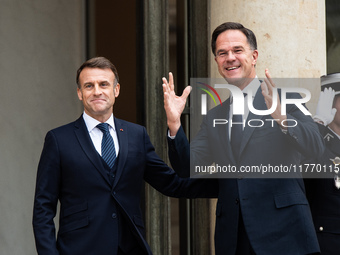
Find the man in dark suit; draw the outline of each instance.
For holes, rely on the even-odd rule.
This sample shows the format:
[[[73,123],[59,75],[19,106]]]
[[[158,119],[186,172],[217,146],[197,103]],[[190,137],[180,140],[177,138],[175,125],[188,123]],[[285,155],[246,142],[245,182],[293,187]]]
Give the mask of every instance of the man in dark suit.
[[[190,88],[186,88],[180,98],[174,94],[173,75],[169,73],[169,82],[163,77],[164,101],[169,130],[169,154],[172,166],[182,177],[188,177],[190,165],[204,165],[235,166],[237,178],[230,178],[229,174],[218,175],[219,194],[216,211],[215,246],[216,254],[221,255],[235,254],[294,255],[301,255],[319,253],[319,248],[301,174],[295,173],[284,178],[265,179],[258,175],[251,177],[241,171],[243,166],[270,166],[274,167],[285,166],[299,166],[302,154],[312,157],[322,152],[324,148],[323,142],[316,125],[310,116],[306,116],[297,106],[291,104],[286,106],[286,114],[282,114],[279,95],[277,95],[278,105],[270,115],[259,116],[247,110],[240,120],[235,121],[233,111],[234,103],[229,99],[208,112],[196,136],[189,145],[182,129],[180,119]],[[275,85],[266,69],[266,79],[261,83],[257,78],[255,68],[258,56],[256,38],[252,31],[237,23],[227,22],[216,28],[212,35],[212,49],[219,72],[227,81],[246,93],[246,102],[250,91],[253,97],[251,101],[255,109],[260,110],[272,109]],[[263,125],[259,127],[244,124],[254,119],[263,120]],[[228,125],[213,125],[215,119],[228,119]],[[287,98],[301,98],[297,93],[287,95]],[[287,125],[290,119],[298,125]],[[240,130],[236,128],[238,123],[243,123]]]
[[[340,73],[335,73],[321,77],[321,91],[316,113],[314,119],[318,124],[319,129],[324,139],[326,148],[323,154],[320,154],[319,157],[308,160],[308,163],[312,163],[327,167],[327,173],[318,173],[321,178],[311,178],[305,180],[307,196],[309,200],[315,227],[321,250],[321,254],[326,255],[335,255],[340,253],[340,176],[339,172],[340,168]]]
[[[117,71],[113,64],[104,57],[89,59],[77,71],[78,96],[84,106],[84,114],[76,121],[48,132],[46,136],[44,146],[38,168],[34,205],[33,224],[37,250],[40,255],[52,255],[56,254],[71,255],[98,254],[102,255],[125,254],[152,254],[146,241],[140,205],[142,190],[143,179],[165,195],[180,197],[206,197],[217,196],[217,188],[214,181],[189,181],[178,177],[156,154],[144,127],[118,119],[113,116],[113,106],[120,90]],[[59,228],[56,239],[54,219],[56,214],[58,199],[60,203]]]

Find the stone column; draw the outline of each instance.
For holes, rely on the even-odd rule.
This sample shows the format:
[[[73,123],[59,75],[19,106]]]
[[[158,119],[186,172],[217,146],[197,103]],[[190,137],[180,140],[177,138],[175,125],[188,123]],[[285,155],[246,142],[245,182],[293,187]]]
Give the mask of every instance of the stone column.
[[[209,77],[210,67],[209,57],[210,55],[210,28],[209,24],[210,8],[210,1],[206,0],[201,1],[189,0],[189,55],[189,78],[205,77]],[[215,209],[210,205],[211,201],[208,199],[193,199],[191,202],[191,210],[190,214],[191,224],[191,254],[202,255],[214,253],[213,246],[213,242],[210,237],[214,231],[210,222],[210,215]],[[194,126],[190,128],[193,130]]]
[[[143,51],[144,73],[144,77],[145,121],[146,127],[158,155],[165,160],[168,158],[167,153],[166,131],[167,127],[163,100],[162,77],[167,76],[169,61],[168,26],[168,4],[167,0],[148,0],[143,2],[143,19],[144,41]],[[154,254],[171,255],[171,236],[170,213],[170,198],[163,196],[146,183],[145,194],[145,214],[147,241],[148,241]]]

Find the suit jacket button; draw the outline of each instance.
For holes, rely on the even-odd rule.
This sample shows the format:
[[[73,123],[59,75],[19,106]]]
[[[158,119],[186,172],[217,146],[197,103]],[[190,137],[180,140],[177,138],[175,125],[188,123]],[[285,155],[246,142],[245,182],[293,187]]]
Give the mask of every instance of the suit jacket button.
[[[235,199],[235,204],[239,204],[239,199]]]
[[[321,225],[319,228],[320,231],[323,231],[323,227]]]
[[[112,218],[115,218],[113,219],[117,218],[117,214],[115,213],[113,213],[112,216]]]

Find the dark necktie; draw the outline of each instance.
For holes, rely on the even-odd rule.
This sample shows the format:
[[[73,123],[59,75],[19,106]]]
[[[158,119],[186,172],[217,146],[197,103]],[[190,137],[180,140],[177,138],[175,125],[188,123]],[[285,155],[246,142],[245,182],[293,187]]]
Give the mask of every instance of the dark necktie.
[[[243,127],[242,119],[242,115],[238,115],[234,114],[232,118],[231,137],[231,144],[233,152],[234,155],[236,159],[238,159],[240,150],[240,146],[242,137]]]
[[[231,138],[230,136],[231,141],[231,145],[234,156],[238,161],[240,151],[240,147],[242,138],[243,130],[243,123],[242,119],[243,119],[242,115],[234,114],[233,115],[232,119],[231,134]],[[245,92],[244,95],[245,96],[246,96]]]
[[[106,123],[101,123],[96,126],[103,132],[103,136],[101,146],[101,151],[103,160],[107,163],[107,165],[111,168],[114,166],[116,158],[116,153],[113,139],[109,131],[109,125]]]

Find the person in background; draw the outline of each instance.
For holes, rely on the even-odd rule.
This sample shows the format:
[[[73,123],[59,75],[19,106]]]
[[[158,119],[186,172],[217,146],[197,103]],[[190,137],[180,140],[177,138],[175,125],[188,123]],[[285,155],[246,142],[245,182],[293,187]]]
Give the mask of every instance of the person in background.
[[[307,163],[313,163],[327,168],[327,172],[326,176],[319,176],[323,178],[311,178],[305,179],[307,198],[309,199],[312,215],[322,255],[335,255],[340,254],[340,177],[339,173],[340,167],[340,73],[334,73],[321,77],[321,91],[314,120],[317,124],[325,142],[326,150],[316,159],[310,159]]]

